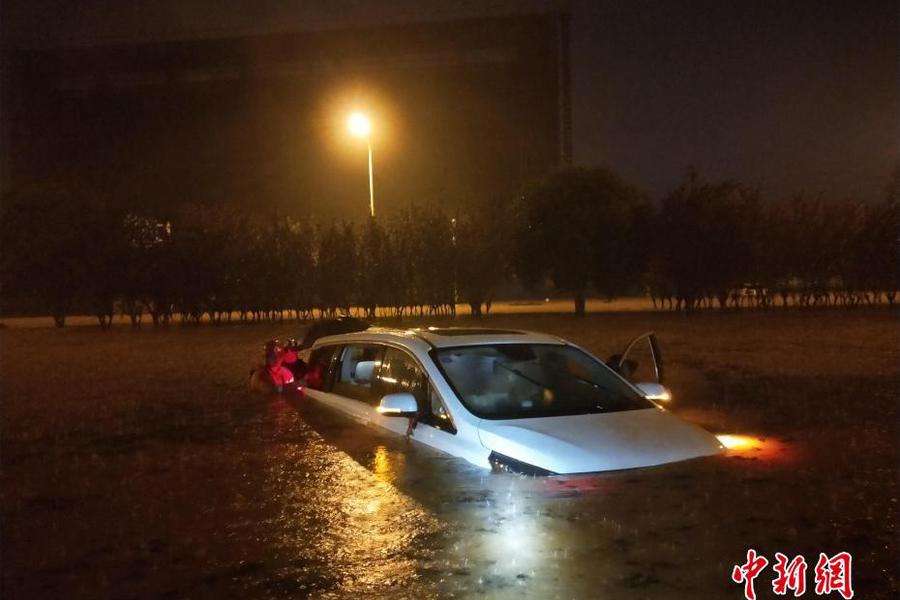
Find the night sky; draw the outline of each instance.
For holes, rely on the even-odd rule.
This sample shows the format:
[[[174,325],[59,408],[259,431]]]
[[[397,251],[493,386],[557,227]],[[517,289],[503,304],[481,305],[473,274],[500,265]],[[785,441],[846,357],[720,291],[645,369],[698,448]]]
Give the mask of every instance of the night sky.
[[[697,166],[707,177],[740,179],[776,196],[801,190],[822,191],[833,197],[877,198],[897,158],[900,129],[898,78],[898,3],[894,0],[833,3],[811,1],[735,2],[687,0],[610,2],[576,0],[568,4],[572,20],[574,147],[576,163],[610,165],[657,196],[678,183],[688,165]],[[409,1],[387,4],[351,0],[310,3],[261,0],[226,4],[212,0],[166,0],[144,4],[119,0],[22,0],[3,2],[4,40],[35,46],[208,37],[379,24],[525,12],[557,5],[550,2]]]

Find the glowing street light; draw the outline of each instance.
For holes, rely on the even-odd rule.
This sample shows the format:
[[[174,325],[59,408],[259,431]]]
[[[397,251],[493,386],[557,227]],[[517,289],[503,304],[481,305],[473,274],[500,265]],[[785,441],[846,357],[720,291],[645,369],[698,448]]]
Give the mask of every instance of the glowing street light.
[[[370,214],[373,219],[375,215],[374,206],[373,162],[373,153],[371,139],[371,123],[368,117],[364,114],[360,112],[353,112],[348,119],[348,129],[353,136],[366,139],[368,151],[369,186],[370,196]]]
[[[348,119],[348,127],[351,133],[356,137],[367,138],[371,132],[371,124],[367,116],[359,112],[353,112]]]

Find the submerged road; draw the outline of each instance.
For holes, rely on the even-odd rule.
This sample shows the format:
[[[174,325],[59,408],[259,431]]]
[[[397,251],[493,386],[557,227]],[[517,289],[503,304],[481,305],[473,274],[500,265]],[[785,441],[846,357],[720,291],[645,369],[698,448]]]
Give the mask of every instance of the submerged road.
[[[761,541],[761,528],[771,541],[796,542],[796,505],[762,506],[759,499],[773,495],[777,473],[737,459],[702,459],[664,467],[591,476],[534,478],[488,472],[410,441],[363,427],[298,399],[262,398],[236,412],[206,418],[205,431],[154,432],[138,439],[93,440],[65,454],[15,459],[8,468],[34,488],[16,491],[21,503],[4,531],[6,561],[13,561],[17,577],[4,582],[23,597],[82,595],[208,597],[232,595],[274,597],[307,594],[328,596],[436,597],[482,595],[500,598],[734,597],[735,587],[727,579],[731,561],[741,558],[743,540]],[[34,469],[40,461],[50,468],[55,482],[47,488],[18,469]]]
[[[485,471],[402,438],[361,426],[299,398],[250,395],[242,385],[247,357],[257,353],[258,329],[237,328],[182,332],[61,332],[54,344],[37,348],[35,332],[3,332],[4,413],[2,447],[2,598],[70,597],[275,598],[289,597],[672,598],[741,598],[743,589],[729,578],[750,547],[774,561],[775,551],[804,555],[809,563],[807,594],[812,594],[812,570],[819,552],[852,551],[857,597],[886,599],[896,593],[896,451],[878,446],[893,430],[873,416],[850,415],[862,428],[820,430],[817,422],[775,428],[757,448],[660,467],[587,476],[533,478]],[[721,405],[744,388],[733,382],[710,401],[684,404],[682,415],[710,428],[722,422]],[[811,384],[791,377],[779,382],[757,375],[755,389],[774,397],[784,387],[784,400],[809,398]],[[881,373],[863,382],[871,403],[886,402],[897,381]],[[675,388],[690,389],[689,364],[673,362]],[[771,567],[756,580],[762,598],[771,592]],[[223,344],[244,349],[218,355]]]

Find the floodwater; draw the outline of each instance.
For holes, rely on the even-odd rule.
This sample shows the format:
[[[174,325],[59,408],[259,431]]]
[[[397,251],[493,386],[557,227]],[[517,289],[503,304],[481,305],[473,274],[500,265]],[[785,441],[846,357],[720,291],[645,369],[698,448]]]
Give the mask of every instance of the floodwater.
[[[3,466],[2,590],[4,598],[74,597],[269,598],[297,597],[436,598],[742,598],[742,589],[729,578],[750,547],[773,560],[775,551],[804,555],[809,564],[807,594],[812,595],[812,568],[820,552],[852,551],[858,598],[890,598],[896,591],[896,453],[885,454],[855,434],[824,436],[785,429],[725,455],[652,468],[583,476],[535,478],[483,470],[401,437],[362,426],[300,397],[253,395],[218,370],[191,386],[187,383],[197,366],[162,358],[158,350],[184,334],[113,334],[69,334],[50,353],[50,363],[65,375],[118,353],[122,342],[144,346],[133,355],[112,361],[120,370],[146,366],[139,393],[124,381],[104,387],[84,378],[38,388],[29,382],[30,369],[47,369],[45,361],[6,361],[36,338],[7,337],[4,372]],[[201,364],[213,365],[216,355],[206,353],[220,333],[188,333],[204,351]],[[42,398],[55,398],[59,417],[48,425],[47,415],[32,406]],[[704,425],[715,421],[703,406],[686,407],[682,415]],[[760,597],[771,597],[771,569],[756,579]],[[224,334],[255,339],[259,333],[243,331]],[[93,375],[109,384],[116,370]],[[891,392],[890,380],[874,392]]]
[[[832,499],[815,496],[816,483],[792,478],[799,459],[783,446],[766,455],[763,450],[654,468],[588,476],[537,478],[488,472],[400,437],[368,429],[294,397],[259,398],[203,431],[158,432],[143,439],[95,443],[62,456],[30,457],[8,469],[31,468],[47,460],[56,481],[47,495],[34,488],[4,532],[5,559],[20,578],[6,581],[9,597],[70,596],[269,597],[304,596],[554,598],[740,597],[726,577],[746,546],[757,545],[770,550],[831,551],[830,541],[814,531]]]
[[[798,542],[797,523],[785,518],[794,507],[758,507],[756,495],[767,497],[778,483],[771,473],[789,466],[762,468],[739,458],[702,459],[664,467],[592,476],[537,478],[486,471],[403,438],[364,427],[296,398],[273,397],[257,400],[204,432],[176,432],[90,445],[62,456],[30,457],[8,466],[11,471],[46,460],[53,466],[54,489],[45,494],[30,489],[19,516],[4,529],[5,561],[12,561],[20,578],[5,583],[23,597],[85,595],[196,597],[234,594],[249,597],[315,596],[551,598],[735,597],[736,588],[725,579],[739,547],[757,539],[756,528],[781,523],[778,534],[786,543]]]

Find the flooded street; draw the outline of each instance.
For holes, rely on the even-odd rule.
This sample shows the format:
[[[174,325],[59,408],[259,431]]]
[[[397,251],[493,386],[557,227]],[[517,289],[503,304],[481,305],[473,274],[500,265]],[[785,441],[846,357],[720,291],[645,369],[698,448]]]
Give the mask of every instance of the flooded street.
[[[860,316],[844,325],[845,345],[869,339],[863,373],[841,348],[821,344],[829,329],[804,316],[773,316],[770,330],[728,338],[736,324],[699,315],[693,323],[671,315],[525,319],[509,317],[503,324],[559,332],[603,354],[640,329],[654,327],[668,348],[676,413],[717,433],[751,434],[760,441],[752,448],[660,467],[592,475],[536,478],[485,471],[401,437],[364,427],[300,397],[251,395],[244,378],[265,337],[291,330],[291,325],[146,331],[3,331],[2,584],[4,598],[71,597],[213,597],[272,598],[291,597],[690,598],[741,598],[741,587],[730,581],[731,566],[743,562],[748,547],[772,558],[776,551],[805,556],[811,571],[819,552],[852,551],[858,598],[890,598],[897,592],[896,354],[897,324],[889,315]],[[770,570],[756,581],[760,597],[770,597]],[[745,343],[757,353],[739,365],[731,359]],[[780,353],[802,361],[760,359],[757,354]],[[820,333],[797,337],[798,329]],[[772,346],[758,346],[769,335]]]

